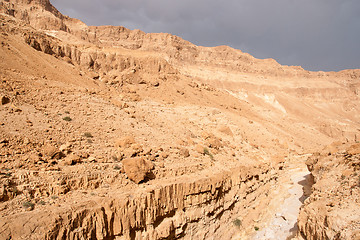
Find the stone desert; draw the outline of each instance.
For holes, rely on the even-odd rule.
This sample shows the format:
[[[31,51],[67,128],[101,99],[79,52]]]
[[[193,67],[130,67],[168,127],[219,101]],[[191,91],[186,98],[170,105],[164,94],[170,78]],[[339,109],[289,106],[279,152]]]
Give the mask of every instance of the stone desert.
[[[0,239],[238,239],[360,239],[360,89],[360,70],[346,70],[338,72],[311,72],[298,67],[281,65],[272,59],[257,59],[246,53],[226,46],[200,47],[171,34],[150,33],[113,26],[87,26],[79,20],[65,16],[55,9],[48,0],[2,0],[0,4],[0,213]]]

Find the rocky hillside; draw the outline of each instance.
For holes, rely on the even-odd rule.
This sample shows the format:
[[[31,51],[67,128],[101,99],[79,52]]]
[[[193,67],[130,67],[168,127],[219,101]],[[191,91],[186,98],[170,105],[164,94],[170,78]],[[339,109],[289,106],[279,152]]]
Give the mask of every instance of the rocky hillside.
[[[260,227],[265,227],[269,217],[263,210],[281,192],[282,178],[296,164],[304,164],[307,154],[321,149],[335,141],[353,142],[358,140],[360,129],[360,100],[359,96],[360,70],[347,70],[339,72],[308,72],[299,67],[283,66],[271,59],[257,59],[246,53],[224,46],[209,48],[194,45],[174,35],[159,33],[150,33],[113,26],[87,26],[80,21],[63,15],[54,8],[48,0],[5,0],[0,2],[0,86],[1,107],[0,113],[0,239],[168,239],[249,238]],[[321,221],[315,220],[308,224],[300,221],[300,231],[307,237],[316,236],[320,239],[325,236],[317,227]],[[307,204],[302,210],[301,219],[310,218],[313,212]]]

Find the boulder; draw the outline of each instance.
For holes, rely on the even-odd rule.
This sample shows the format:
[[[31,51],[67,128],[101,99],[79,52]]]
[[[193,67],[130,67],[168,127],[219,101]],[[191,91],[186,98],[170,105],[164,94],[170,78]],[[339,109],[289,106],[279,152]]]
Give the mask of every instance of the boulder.
[[[138,184],[151,176],[151,171],[154,167],[153,163],[149,161],[139,157],[137,158],[130,158],[126,159],[122,162],[123,164],[124,170],[129,179]]]
[[[81,163],[81,157],[76,154],[71,154],[69,155],[64,159],[63,164],[66,165],[76,165],[77,163]]]
[[[10,99],[8,97],[4,96],[2,96],[1,99],[1,104],[4,105],[10,103]]]
[[[181,148],[179,151],[179,153],[181,156],[188,157],[190,156],[189,150],[185,148]]]
[[[213,148],[219,150],[222,146],[223,148],[223,145],[220,140],[221,139],[214,137],[210,137],[212,138],[207,139],[207,143],[210,148]]]
[[[64,154],[57,148],[51,145],[45,145],[42,152],[44,157],[46,157],[52,159],[60,159],[64,157]]]
[[[196,145],[194,150],[199,153],[202,154],[204,154],[204,151],[205,147],[203,145],[199,144]]]

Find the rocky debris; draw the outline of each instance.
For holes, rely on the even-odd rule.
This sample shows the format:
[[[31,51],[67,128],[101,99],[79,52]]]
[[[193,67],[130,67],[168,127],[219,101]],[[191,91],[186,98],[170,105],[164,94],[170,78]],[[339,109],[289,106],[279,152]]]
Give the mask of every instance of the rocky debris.
[[[302,208],[298,220],[299,229],[300,233],[308,239],[360,239],[360,208],[358,202],[360,198],[360,180],[358,172],[360,169],[360,161],[359,144],[339,144],[337,148],[342,149],[329,155],[328,150],[321,154],[317,153],[307,159],[307,164],[310,171],[314,178],[315,183],[312,188],[312,192],[309,198],[305,200],[304,206]],[[332,150],[335,145],[331,146]]]
[[[111,102],[115,105],[119,107],[121,109],[125,109],[129,107],[129,106],[126,102],[122,101],[117,101],[119,100],[112,99]]]
[[[124,137],[116,140],[115,143],[115,147],[117,147],[119,154],[119,159],[128,158],[139,156],[152,156],[151,151],[152,150],[144,151],[143,146],[135,141],[134,137],[130,136],[126,136]]]
[[[130,147],[131,145],[135,143],[135,140],[133,136],[125,136],[125,137],[115,140],[115,147],[118,147],[123,149],[126,148]]]
[[[10,175],[6,176],[5,174],[5,177],[0,175],[0,181],[1,185],[0,190],[0,202],[2,202],[10,200],[16,197],[20,193],[17,189],[14,183],[10,177]]]
[[[221,141],[221,139],[214,137],[210,137],[212,138],[208,138],[206,141],[207,145],[211,148],[213,148],[217,150],[219,150],[222,146],[223,148],[223,145]]]
[[[125,148],[123,151],[122,149],[122,153],[125,158],[138,156],[143,152],[143,148],[141,144],[136,143],[130,146],[131,147]]]
[[[358,143],[351,145],[347,150],[348,154],[352,155],[356,155],[360,154],[360,143]]]
[[[190,153],[188,149],[184,148],[180,148],[179,153],[181,156],[185,157],[189,157],[190,155]]]
[[[197,144],[194,149],[195,151],[201,154],[204,154],[204,151],[205,147],[203,145],[199,144]]]
[[[1,104],[4,105],[10,103],[10,98],[9,98],[6,96],[2,96],[1,99]]]
[[[167,159],[169,156],[170,155],[169,152],[161,150],[160,157],[163,159]]]
[[[138,158],[129,158],[122,161],[123,167],[124,165],[124,170],[129,179],[138,184],[143,181],[148,179],[151,178],[151,171],[154,167],[153,163],[141,157],[136,157]]]
[[[33,164],[37,164],[41,159],[42,158],[38,155],[40,154],[35,153],[31,153],[29,157],[28,158],[29,162]]]
[[[62,152],[56,147],[48,144],[43,147],[43,151],[42,152],[44,157],[46,157],[50,159],[54,159],[58,160],[64,157],[65,156],[63,152]]]
[[[158,87],[160,84],[159,80],[154,79],[150,81],[150,84],[155,87]]]
[[[218,129],[218,131],[230,136],[233,137],[234,135],[230,128],[231,127],[225,126],[220,126]]]
[[[68,155],[64,158],[62,162],[63,162],[64,165],[76,165],[77,163],[81,163],[82,159],[81,161],[81,157],[76,154],[71,154],[69,155]]]
[[[205,142],[205,145],[211,148],[218,150],[219,150],[222,146],[223,148],[222,139],[215,136],[214,134],[206,132],[204,132],[203,131],[202,136]]]
[[[59,151],[63,152],[65,155],[70,154],[72,151],[72,145],[69,141],[68,143],[64,144],[59,147]]]
[[[35,206],[35,204],[31,202],[27,201],[26,201],[22,203],[23,208],[27,211],[30,211],[34,210]]]

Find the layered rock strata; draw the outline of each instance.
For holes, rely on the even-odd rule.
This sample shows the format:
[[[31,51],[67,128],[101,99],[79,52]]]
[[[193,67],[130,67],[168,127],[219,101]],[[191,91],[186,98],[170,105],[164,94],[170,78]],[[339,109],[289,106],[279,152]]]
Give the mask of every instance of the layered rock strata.
[[[253,219],[259,216],[262,207],[266,205],[268,196],[277,181],[278,170],[266,165],[261,166],[238,166],[231,169],[213,169],[211,176],[208,172],[202,177],[191,175],[171,180],[166,184],[157,185],[156,181],[132,192],[125,192],[110,188],[106,197],[93,197],[93,200],[84,201],[80,204],[70,205],[64,203],[65,207],[45,208],[36,209],[31,212],[21,213],[1,219],[3,223],[0,227],[1,239],[139,239],[166,239],[189,238],[205,239],[211,237],[217,238],[222,237],[228,238],[236,232],[247,230],[253,227]],[[235,220],[240,221],[242,224],[234,225]],[[71,202],[71,198],[66,201]]]

